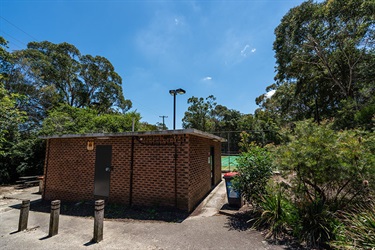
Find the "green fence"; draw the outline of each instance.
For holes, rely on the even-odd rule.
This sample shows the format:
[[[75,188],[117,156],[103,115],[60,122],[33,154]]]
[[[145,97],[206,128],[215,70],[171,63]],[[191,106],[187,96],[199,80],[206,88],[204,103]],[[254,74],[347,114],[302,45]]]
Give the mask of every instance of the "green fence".
[[[237,161],[236,159],[240,156],[236,155],[224,155],[226,156],[221,156],[221,161],[222,171],[235,171],[237,167]]]

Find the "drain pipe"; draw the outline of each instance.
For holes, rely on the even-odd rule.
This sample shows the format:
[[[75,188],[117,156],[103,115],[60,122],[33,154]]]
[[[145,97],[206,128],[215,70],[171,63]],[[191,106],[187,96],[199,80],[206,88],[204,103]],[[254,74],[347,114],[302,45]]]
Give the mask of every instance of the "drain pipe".
[[[177,209],[177,202],[178,204],[177,199],[177,148],[176,139],[175,137],[174,147],[175,145],[174,160],[174,170],[175,174],[174,172],[175,178],[175,191],[174,189],[175,193],[175,206]]]
[[[133,205],[132,204],[132,199],[133,181],[133,177],[134,161],[134,141],[135,139],[133,135],[132,137],[131,148],[131,152],[130,169],[130,178],[129,199],[129,206]]]

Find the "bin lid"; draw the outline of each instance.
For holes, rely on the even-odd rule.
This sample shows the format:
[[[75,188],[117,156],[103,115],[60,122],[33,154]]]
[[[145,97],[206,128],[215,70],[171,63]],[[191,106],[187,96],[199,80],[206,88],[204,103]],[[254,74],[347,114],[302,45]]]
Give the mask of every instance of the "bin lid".
[[[232,178],[237,175],[238,175],[238,172],[231,172],[224,174],[224,176],[222,177],[227,178]]]

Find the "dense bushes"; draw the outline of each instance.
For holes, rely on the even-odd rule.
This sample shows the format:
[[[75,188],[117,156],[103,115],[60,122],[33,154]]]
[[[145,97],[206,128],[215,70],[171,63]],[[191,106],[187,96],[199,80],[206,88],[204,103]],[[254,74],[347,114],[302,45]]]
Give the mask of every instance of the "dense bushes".
[[[246,199],[254,206],[258,205],[262,201],[263,197],[266,193],[266,185],[269,179],[272,175],[272,168],[271,166],[272,160],[269,152],[265,149],[252,144],[249,148],[247,152],[243,152],[237,160],[237,168],[240,175],[235,178],[234,183],[234,187],[239,190],[241,190]]]
[[[247,152],[241,154],[238,180],[247,183],[238,186],[248,201],[254,205],[257,216],[254,227],[268,229],[267,236],[277,238],[286,234],[293,235],[302,243],[311,247],[342,247],[352,244],[366,248],[374,243],[375,233],[374,228],[374,206],[367,206],[374,193],[375,163],[375,145],[374,134],[357,130],[345,131],[333,131],[331,123],[325,122],[319,125],[311,121],[297,122],[288,132],[288,142],[277,147],[261,148],[253,145],[246,148]],[[270,178],[269,172],[263,170],[271,168],[271,162],[263,159],[273,159],[272,166],[281,171],[283,178]],[[256,188],[249,189],[249,185]],[[367,230],[367,234],[361,233]],[[358,206],[362,207],[360,212]]]

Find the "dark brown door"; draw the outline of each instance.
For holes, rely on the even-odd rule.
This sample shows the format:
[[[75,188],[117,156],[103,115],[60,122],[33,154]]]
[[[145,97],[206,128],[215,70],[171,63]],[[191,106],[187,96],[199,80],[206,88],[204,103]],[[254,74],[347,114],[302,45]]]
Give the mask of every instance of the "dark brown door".
[[[95,172],[94,187],[94,195],[97,196],[109,197],[110,185],[111,160],[112,156],[112,146],[110,145],[97,145],[96,148]]]

